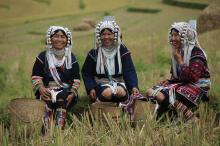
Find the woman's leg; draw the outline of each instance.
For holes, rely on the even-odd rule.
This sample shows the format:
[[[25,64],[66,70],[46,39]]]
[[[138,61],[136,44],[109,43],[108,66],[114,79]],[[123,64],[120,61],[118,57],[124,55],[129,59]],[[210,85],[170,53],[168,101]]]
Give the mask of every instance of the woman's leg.
[[[64,129],[65,125],[66,117],[67,113],[66,108],[67,110],[67,102],[66,100],[68,96],[70,93],[64,90],[62,91],[61,92],[57,94],[56,108],[55,119],[56,119],[55,124],[56,127],[60,126],[62,130]]]
[[[148,98],[154,102],[157,102],[158,106],[159,105],[156,112],[157,114],[157,119],[161,118],[162,115],[169,110],[169,96],[167,92],[168,91],[161,91],[163,90],[159,91],[160,90],[150,88],[150,89],[147,90],[146,95]]]
[[[189,108],[181,102],[179,100],[175,100],[174,105],[174,107],[177,111],[178,112],[183,115],[184,120],[186,121],[192,118],[194,114],[190,108]]]
[[[113,96],[113,102],[122,102],[127,100],[128,98],[127,89],[122,85],[118,85],[116,88],[116,92]]]
[[[120,86],[117,86],[116,88],[116,92],[115,96],[121,98],[119,97],[123,97],[126,96],[126,92],[124,88]]]
[[[62,108],[57,108],[56,111],[56,120],[55,125],[56,127],[60,126],[63,131],[64,129],[66,120],[66,116],[67,114],[66,109]]]
[[[101,94],[99,96],[99,100],[105,102],[121,102],[127,100],[128,96],[126,91],[128,90],[124,87],[124,86],[119,83],[118,82],[116,87],[109,88],[111,87],[106,86],[102,87],[100,91],[101,91]],[[114,95],[113,93],[114,91]]]
[[[104,90],[100,92],[102,93],[99,95],[99,100],[105,102],[110,102],[112,99],[112,91],[110,87],[107,87],[101,90]]]
[[[155,99],[158,103],[158,104],[162,103],[165,99],[166,98],[164,94],[163,93],[159,91],[154,95],[155,90],[151,88],[147,90],[146,95],[148,97],[152,99]]]
[[[42,133],[45,134],[48,130],[49,129],[50,129],[51,120],[53,120],[53,111],[51,105],[53,103],[49,103],[49,102],[45,104],[45,110],[44,119],[44,123],[42,129]]]

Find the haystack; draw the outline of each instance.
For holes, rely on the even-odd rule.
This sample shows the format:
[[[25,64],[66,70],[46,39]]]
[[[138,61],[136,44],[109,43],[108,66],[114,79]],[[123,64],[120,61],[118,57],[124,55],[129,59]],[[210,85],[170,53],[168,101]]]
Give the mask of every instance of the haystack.
[[[96,23],[93,19],[89,18],[85,18],[81,21],[87,23],[88,24],[93,28],[95,28],[96,24]]]
[[[206,8],[205,8],[201,14],[198,19],[198,33],[200,33],[215,29],[219,29],[220,27],[220,6],[218,5],[210,4],[212,5],[210,5]]]
[[[87,31],[91,29],[92,29],[91,25],[87,23],[83,22],[79,22],[81,23],[76,24],[73,29],[75,31]]]
[[[73,29],[75,31],[87,31],[93,29],[94,29],[96,24],[95,21],[89,18],[86,18],[82,19],[82,21],[75,25]]]

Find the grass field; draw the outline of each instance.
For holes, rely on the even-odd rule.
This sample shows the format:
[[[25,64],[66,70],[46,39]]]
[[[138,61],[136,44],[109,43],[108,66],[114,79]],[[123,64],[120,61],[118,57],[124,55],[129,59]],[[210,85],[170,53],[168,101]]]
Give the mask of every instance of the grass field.
[[[47,28],[51,25],[62,25],[71,29],[73,34],[73,39],[74,45],[72,50],[76,55],[81,67],[88,52],[94,45],[94,30],[86,31],[85,32],[73,31],[73,27],[84,18],[90,18],[97,22],[101,20],[106,13],[115,16],[118,23],[122,30],[124,42],[131,52],[138,75],[140,90],[144,93],[146,89],[164,78],[169,78],[169,55],[170,53],[167,41],[167,33],[170,26],[174,21],[186,21],[190,19],[197,19],[202,10],[175,7],[163,4],[160,0],[122,0],[118,1],[114,0],[110,1],[92,0],[65,0],[61,1],[57,0],[18,0],[0,0],[0,49],[1,53],[0,58],[0,101],[1,113],[11,99],[22,97],[34,98],[31,86],[30,78],[32,68],[35,58],[40,51],[44,50],[44,41]],[[74,143],[77,145],[91,144],[95,138],[98,142],[94,141],[93,145],[103,145],[108,143],[113,137],[118,137],[108,145],[137,145],[147,145],[146,140],[151,139],[148,134],[156,134],[153,128],[147,126],[157,127],[159,125],[147,125],[144,129],[145,131],[141,134],[141,129],[134,131],[125,126],[119,132],[121,127],[117,127],[114,123],[109,124],[110,126],[116,126],[115,132],[102,126],[93,128],[94,131],[85,130],[82,124],[89,124],[84,121],[79,121],[79,126],[64,133],[78,132],[76,138],[81,138],[77,144],[77,139],[72,139],[73,133],[66,137],[58,136],[66,144]],[[210,95],[215,106],[215,110],[219,111],[218,103],[220,98],[220,69],[220,52],[219,48],[220,44],[220,29],[202,33],[199,37],[199,42],[208,55],[209,66],[212,78],[212,86]],[[203,132],[208,128],[213,135],[211,125],[214,116],[210,116],[215,113],[208,110],[210,117],[207,115],[205,123],[201,123],[195,127],[195,131],[191,131],[191,136],[196,136],[196,134]],[[186,145],[193,145],[199,143],[199,145],[209,145],[208,142],[213,138],[214,140],[213,144],[217,144],[216,132],[213,137],[205,137],[207,133],[203,135],[200,135],[203,139],[196,137],[196,141]],[[162,10],[158,13],[143,13],[127,12],[128,7],[156,9]],[[83,83],[80,89],[80,97],[78,106],[85,107],[88,103]],[[175,134],[165,139],[165,143],[169,145],[173,145],[172,140],[177,141],[181,141],[187,138],[187,133],[184,132],[175,140]],[[166,126],[162,126],[161,135],[166,135]],[[83,134],[91,140],[90,142],[84,140],[81,134]],[[89,132],[98,132],[96,136],[89,136]],[[84,2],[85,8],[80,9],[80,2]],[[128,128],[128,131],[123,138],[123,129],[124,131]],[[204,3],[210,3],[214,1],[203,0]],[[56,140],[55,144],[59,145],[59,139]],[[145,139],[143,134],[148,135]],[[151,123],[155,120],[149,119]],[[134,135],[139,133],[140,137]],[[147,128],[153,131],[146,131]],[[131,137],[135,138],[129,140]]]

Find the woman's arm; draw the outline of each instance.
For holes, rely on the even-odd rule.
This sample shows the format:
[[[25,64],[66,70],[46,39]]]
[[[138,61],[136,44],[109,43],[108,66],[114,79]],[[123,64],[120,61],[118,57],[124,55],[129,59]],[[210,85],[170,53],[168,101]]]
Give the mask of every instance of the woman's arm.
[[[121,55],[122,57],[121,59],[122,61],[123,77],[125,81],[126,86],[130,93],[137,93],[138,91],[138,80],[135,68],[129,51],[128,51],[126,47],[126,51]]]
[[[88,54],[82,68],[82,76],[85,86],[88,96],[89,95],[91,90],[95,88],[97,85],[94,79],[94,77],[96,73],[96,63],[94,59],[92,59],[90,55],[92,54]]]
[[[43,80],[44,74],[44,63],[39,57],[39,56],[37,57],[32,70],[32,86],[35,94],[37,98],[40,98],[40,95],[44,95],[42,96],[47,98],[47,99],[51,97],[50,93],[44,86]]]

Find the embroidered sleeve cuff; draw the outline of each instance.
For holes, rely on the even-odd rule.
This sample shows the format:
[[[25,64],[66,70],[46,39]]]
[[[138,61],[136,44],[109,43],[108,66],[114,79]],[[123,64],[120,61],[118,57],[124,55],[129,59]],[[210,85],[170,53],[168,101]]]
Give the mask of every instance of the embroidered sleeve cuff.
[[[71,91],[72,92],[76,95],[78,95],[78,90],[80,86],[80,80],[78,79],[74,79],[73,82],[72,86]]]
[[[42,80],[43,78],[39,76],[32,76],[32,87],[34,92],[36,93],[38,89],[39,90],[40,87],[44,85],[43,84]]]

